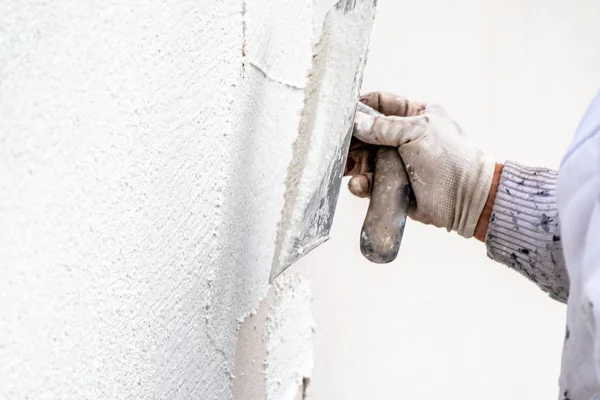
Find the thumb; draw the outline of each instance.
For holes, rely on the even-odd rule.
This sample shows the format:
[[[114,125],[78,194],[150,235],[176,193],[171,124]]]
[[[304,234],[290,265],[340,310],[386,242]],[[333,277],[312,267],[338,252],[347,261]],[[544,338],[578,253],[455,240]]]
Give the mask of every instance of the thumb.
[[[360,112],[356,112],[355,118],[353,135],[364,142],[377,145],[397,147],[414,140],[421,136],[425,130],[428,122],[428,117],[423,115],[408,117],[386,116],[373,116]]]
[[[371,186],[373,177],[373,173],[369,172],[363,174],[354,176],[350,179],[348,183],[348,187],[351,193],[356,196],[360,198],[365,198],[370,197],[371,191]]]

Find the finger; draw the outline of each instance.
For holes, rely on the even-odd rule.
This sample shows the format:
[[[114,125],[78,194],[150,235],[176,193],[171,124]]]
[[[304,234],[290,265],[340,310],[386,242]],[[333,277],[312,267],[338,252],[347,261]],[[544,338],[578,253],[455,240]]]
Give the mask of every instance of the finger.
[[[391,115],[403,117],[420,115],[425,111],[425,104],[408,100],[402,97],[386,93],[378,92],[373,92],[365,95],[361,96],[360,101],[365,104],[385,115]]]
[[[418,138],[425,131],[428,120],[427,116],[403,117],[389,116],[385,117],[377,116],[373,116],[359,112],[356,112],[353,135],[363,142],[377,145],[398,147],[402,145]]]
[[[372,145],[367,145],[363,143],[361,147],[350,151],[347,158],[344,172],[344,176],[348,175],[353,176],[359,175],[368,172],[372,172],[375,157],[376,147]]]
[[[370,196],[372,183],[373,173],[367,173],[358,175],[351,178],[348,183],[348,187],[351,193],[356,196],[360,198],[366,198]]]
[[[366,143],[365,143],[354,137],[353,138],[352,136],[351,141],[349,148],[349,151],[351,151],[367,147],[369,147],[374,146]]]

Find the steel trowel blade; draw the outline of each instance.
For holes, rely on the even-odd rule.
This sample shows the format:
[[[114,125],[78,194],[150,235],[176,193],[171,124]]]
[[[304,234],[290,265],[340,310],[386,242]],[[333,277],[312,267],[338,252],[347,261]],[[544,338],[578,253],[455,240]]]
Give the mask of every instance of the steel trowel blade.
[[[321,36],[315,47],[312,70],[305,91],[305,102],[300,121],[298,138],[294,144],[292,161],[289,166],[286,181],[285,203],[277,234],[275,254],[270,275],[271,282],[294,262],[327,240],[329,236],[336,206],[352,132],[353,124],[377,6],[377,0],[340,0],[326,15]]]

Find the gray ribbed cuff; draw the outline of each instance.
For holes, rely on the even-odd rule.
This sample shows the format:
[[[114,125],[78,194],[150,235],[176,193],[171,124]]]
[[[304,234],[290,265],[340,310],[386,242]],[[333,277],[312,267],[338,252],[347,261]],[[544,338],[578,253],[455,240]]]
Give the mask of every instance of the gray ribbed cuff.
[[[531,280],[552,297],[566,303],[569,285],[560,239],[556,198],[557,172],[547,169],[525,167],[513,162],[508,162],[504,165],[494,205],[486,239],[487,251],[490,258],[514,269]]]

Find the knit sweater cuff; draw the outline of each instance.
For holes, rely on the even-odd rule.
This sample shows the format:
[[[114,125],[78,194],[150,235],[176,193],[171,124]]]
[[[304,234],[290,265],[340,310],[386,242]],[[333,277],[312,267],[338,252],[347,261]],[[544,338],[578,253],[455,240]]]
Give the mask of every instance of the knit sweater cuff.
[[[486,244],[489,257],[512,268],[528,278],[555,299],[565,302],[568,296],[568,277],[565,267],[560,238],[556,197],[557,173],[553,170],[526,167],[513,162],[506,162],[503,168],[486,239]]]

